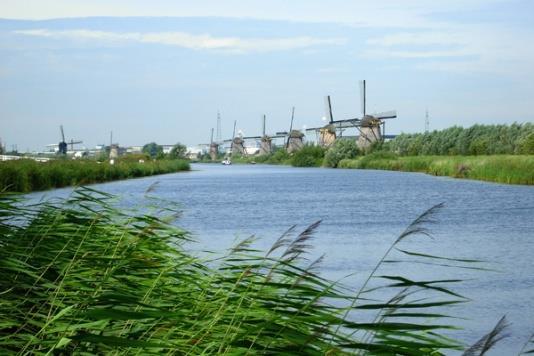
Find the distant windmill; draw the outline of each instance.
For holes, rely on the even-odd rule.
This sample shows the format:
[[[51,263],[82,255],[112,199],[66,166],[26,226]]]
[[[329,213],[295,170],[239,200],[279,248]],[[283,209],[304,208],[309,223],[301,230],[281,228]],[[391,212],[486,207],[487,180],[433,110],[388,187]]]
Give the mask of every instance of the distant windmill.
[[[58,154],[61,154],[66,155],[67,153],[67,144],[71,144],[71,151],[75,150],[74,149],[74,145],[84,143],[81,141],[75,141],[72,139],[67,143],[65,139],[64,130],[62,125],[60,125],[61,139],[61,140],[58,145]]]
[[[339,120],[333,120],[330,98],[329,95],[326,100],[327,112],[327,119],[329,119],[329,125],[324,127],[307,129],[307,131],[318,131],[323,130],[323,142],[337,133],[341,136],[342,130],[349,128],[355,128],[359,131],[359,135],[357,143],[360,148],[365,149],[375,142],[381,142],[387,137],[385,134],[385,119],[390,119],[398,117],[395,110],[379,113],[367,114],[366,109],[366,81],[364,80],[360,82],[361,86],[361,97],[362,117],[358,118]],[[330,135],[327,135],[326,129],[330,124]]]
[[[334,123],[332,110],[331,99],[329,95],[325,97],[325,116],[323,117],[323,121],[327,121],[326,125],[322,127],[309,128],[305,131],[315,131],[318,136],[319,145],[323,147],[329,147],[335,142],[336,138],[336,126],[332,123]],[[341,131],[340,134],[341,137]]]
[[[226,143],[230,142],[230,154],[233,155],[233,154],[246,155],[246,152],[244,146],[244,139],[241,133],[236,136],[236,126],[237,122],[238,121],[234,120],[234,124],[232,138],[227,140],[222,141]]]
[[[290,153],[296,152],[302,148],[304,144],[303,141],[304,134],[301,131],[293,129],[293,123],[294,119],[295,107],[293,107],[292,110],[290,129],[288,135],[286,147],[287,152]]]
[[[113,133],[114,132],[110,131],[110,148],[109,157],[112,161],[113,160],[119,157],[119,144],[117,143],[113,143]]]

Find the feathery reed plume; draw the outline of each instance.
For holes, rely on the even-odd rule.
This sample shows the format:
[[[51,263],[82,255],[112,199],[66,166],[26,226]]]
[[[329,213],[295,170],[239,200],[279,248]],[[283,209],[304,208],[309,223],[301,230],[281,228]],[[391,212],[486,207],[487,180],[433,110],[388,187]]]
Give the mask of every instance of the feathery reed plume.
[[[319,226],[322,220],[319,220],[314,223],[310,225],[302,232],[288,245],[286,251],[282,255],[281,259],[287,261],[292,261],[301,256],[308,249],[312,246],[306,243],[312,238],[315,231]]]
[[[465,351],[461,356],[482,356],[486,354],[495,344],[504,338],[508,337],[509,335],[504,333],[505,329],[509,326],[504,315],[497,323],[493,329]]]

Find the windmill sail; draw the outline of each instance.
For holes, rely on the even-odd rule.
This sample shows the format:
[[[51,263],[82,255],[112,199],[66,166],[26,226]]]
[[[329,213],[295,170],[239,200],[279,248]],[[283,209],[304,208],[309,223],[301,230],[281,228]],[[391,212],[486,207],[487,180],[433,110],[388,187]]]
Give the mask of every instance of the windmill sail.
[[[367,81],[363,80],[361,81],[360,82],[360,95],[362,114],[362,116],[363,118],[366,114],[366,82]]]
[[[325,114],[326,118],[330,124],[333,122],[333,118],[331,102],[330,96],[329,95],[325,97]]]

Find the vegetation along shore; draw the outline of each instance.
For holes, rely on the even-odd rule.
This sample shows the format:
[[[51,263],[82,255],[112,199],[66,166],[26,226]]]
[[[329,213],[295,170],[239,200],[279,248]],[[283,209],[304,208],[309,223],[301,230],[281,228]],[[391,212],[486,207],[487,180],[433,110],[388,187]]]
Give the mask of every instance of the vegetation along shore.
[[[0,194],[0,292],[0,353],[5,354],[214,354],[354,354],[442,355],[444,351],[467,350],[466,355],[478,350],[477,343],[471,348],[451,338],[450,332],[457,328],[447,313],[447,306],[468,301],[450,288],[461,282],[457,278],[419,281],[402,276],[402,265],[413,263],[440,263],[444,257],[416,253],[403,246],[405,240],[428,235],[427,225],[434,221],[442,207],[438,205],[423,213],[397,238],[393,237],[390,247],[363,284],[357,289],[324,279],[315,272],[321,259],[311,263],[305,257],[320,221],[299,232],[293,228],[282,234],[269,250],[264,252],[252,249],[252,237],[241,241],[223,256],[199,258],[185,248],[190,235],[171,223],[176,215],[166,201],[165,206],[169,216],[142,215],[112,208],[113,197],[87,188],[78,188],[69,199],[26,206],[18,195]],[[481,263],[473,260],[447,258],[447,268],[443,268],[443,277],[451,273],[452,266],[480,274]],[[403,256],[411,259],[398,264],[397,275],[382,275],[384,260]],[[506,323],[503,319],[490,333],[482,338],[485,348],[499,340]],[[380,289],[381,297],[373,296]]]
[[[469,128],[453,127],[445,130],[416,134],[402,134],[390,141],[376,144],[363,151],[359,149],[354,141],[339,138],[333,145],[324,148],[312,145],[306,145],[299,151],[290,155],[283,149],[279,149],[268,155],[252,157],[236,157],[232,160],[237,163],[251,163],[284,164],[299,167],[318,167],[393,170],[411,172],[420,172],[434,175],[473,179],[500,183],[534,185],[534,125],[530,123],[521,125],[517,124],[507,125],[475,125]]]
[[[188,161],[179,159],[170,159],[146,160],[141,163],[136,159],[119,159],[111,165],[108,161],[100,162],[95,160],[85,159],[78,160],[62,159],[52,160],[48,162],[38,162],[28,159],[21,159],[12,161],[0,162],[0,190],[23,193],[69,186],[74,186],[155,175],[190,170],[190,165]]]

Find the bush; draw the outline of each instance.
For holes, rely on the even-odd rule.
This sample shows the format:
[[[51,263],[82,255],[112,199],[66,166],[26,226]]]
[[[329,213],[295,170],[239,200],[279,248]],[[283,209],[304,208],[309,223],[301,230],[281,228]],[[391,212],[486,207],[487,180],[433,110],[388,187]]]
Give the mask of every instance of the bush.
[[[322,147],[313,145],[306,144],[308,145],[303,146],[299,151],[295,152],[291,158],[291,165],[295,167],[314,167],[321,166],[323,162],[325,151]]]
[[[352,140],[345,140],[339,139],[335,141],[334,145],[327,150],[325,154],[324,161],[324,165],[328,167],[337,167],[340,161],[344,159],[352,159],[357,157],[360,152],[357,146],[356,141]]]
[[[534,154],[534,132],[532,132],[521,139],[518,146],[518,153],[523,154]]]

